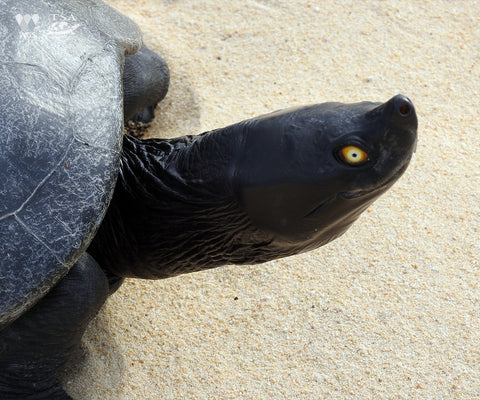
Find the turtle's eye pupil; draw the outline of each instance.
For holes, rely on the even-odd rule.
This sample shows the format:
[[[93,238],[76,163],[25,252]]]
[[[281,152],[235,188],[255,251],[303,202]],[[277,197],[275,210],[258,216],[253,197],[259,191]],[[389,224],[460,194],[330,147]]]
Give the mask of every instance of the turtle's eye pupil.
[[[339,156],[342,161],[349,165],[356,166],[363,164],[368,161],[368,154],[363,150],[356,146],[346,146],[341,148],[339,152]]]

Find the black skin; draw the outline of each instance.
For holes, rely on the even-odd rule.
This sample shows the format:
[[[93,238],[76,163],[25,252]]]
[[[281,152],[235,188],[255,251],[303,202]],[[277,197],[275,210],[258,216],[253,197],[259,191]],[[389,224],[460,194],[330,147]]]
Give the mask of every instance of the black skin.
[[[312,250],[340,236],[376,198],[389,189],[405,170],[415,149],[417,120],[413,104],[400,94],[384,104],[374,103],[341,104],[329,103],[277,112],[197,136],[144,140],[125,136],[121,167],[115,191],[104,221],[86,253],[52,291],[36,305],[0,333],[0,399],[70,399],[57,382],[56,375],[77,346],[88,324],[110,293],[116,290],[125,277],[159,279],[227,264],[253,264]],[[166,93],[168,74],[165,64],[152,53],[146,50],[127,58],[124,76],[126,115],[143,121],[151,119],[154,106]],[[366,153],[366,159],[359,162],[346,157],[342,149],[354,145]]]

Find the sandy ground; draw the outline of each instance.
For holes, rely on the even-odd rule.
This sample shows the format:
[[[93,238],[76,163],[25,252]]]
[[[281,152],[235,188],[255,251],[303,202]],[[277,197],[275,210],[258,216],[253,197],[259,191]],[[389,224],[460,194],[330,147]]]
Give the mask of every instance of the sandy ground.
[[[342,238],[314,252],[252,267],[228,267],[157,282],[129,280],[108,302],[90,326],[80,349],[64,375],[64,383],[74,399],[480,399],[480,279],[479,252],[480,120],[478,110],[480,63],[480,1],[404,1],[198,0],[111,0],[107,1],[133,19],[143,28],[145,43],[168,59],[172,75],[171,90],[158,113],[150,135],[166,137],[200,132],[288,106],[327,101],[385,101],[399,92],[411,97],[419,115],[419,147],[410,168],[394,188],[372,206]]]

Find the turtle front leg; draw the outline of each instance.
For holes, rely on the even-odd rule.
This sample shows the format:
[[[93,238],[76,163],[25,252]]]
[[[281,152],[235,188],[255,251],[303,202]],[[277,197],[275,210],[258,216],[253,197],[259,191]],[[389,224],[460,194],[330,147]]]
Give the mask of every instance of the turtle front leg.
[[[154,117],[154,110],[157,104],[166,96],[169,86],[170,76],[168,66],[164,59],[146,47],[144,45],[137,53],[125,56],[125,63],[123,75],[124,101],[124,121],[129,128],[128,122],[148,124]]]
[[[107,279],[96,261],[85,253],[62,280],[37,304],[6,328],[0,331],[0,399],[5,400],[21,399],[26,400],[58,400],[71,399],[60,386],[57,379],[58,370],[63,366],[79,343],[88,324],[106,300],[109,291]]]

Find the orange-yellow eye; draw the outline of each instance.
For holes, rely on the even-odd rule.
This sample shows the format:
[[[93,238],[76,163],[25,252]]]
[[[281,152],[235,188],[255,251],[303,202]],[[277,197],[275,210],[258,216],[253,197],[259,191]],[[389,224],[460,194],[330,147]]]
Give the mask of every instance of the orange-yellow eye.
[[[368,154],[361,149],[355,146],[347,146],[342,148],[340,152],[341,158],[347,163],[351,165],[359,165],[368,161]]]

